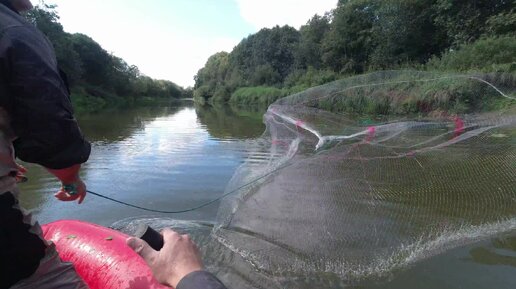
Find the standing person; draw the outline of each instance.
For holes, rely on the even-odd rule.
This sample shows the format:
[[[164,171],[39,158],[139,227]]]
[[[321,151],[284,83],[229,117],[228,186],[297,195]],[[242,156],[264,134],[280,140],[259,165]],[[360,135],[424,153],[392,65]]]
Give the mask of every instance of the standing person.
[[[74,118],[66,78],[58,69],[56,57],[52,46],[45,36],[18,14],[32,8],[31,0],[0,0],[0,202],[0,288],[45,288],[80,289],[87,288],[77,275],[72,265],[61,261],[53,245],[43,240],[41,227],[31,220],[31,215],[19,207],[15,176],[23,172],[15,162],[15,155],[24,161],[41,165],[61,181],[62,189],[54,196],[62,201],[83,201],[86,194],[86,188],[79,176],[80,165],[88,160],[90,152],[90,145],[84,138]]]

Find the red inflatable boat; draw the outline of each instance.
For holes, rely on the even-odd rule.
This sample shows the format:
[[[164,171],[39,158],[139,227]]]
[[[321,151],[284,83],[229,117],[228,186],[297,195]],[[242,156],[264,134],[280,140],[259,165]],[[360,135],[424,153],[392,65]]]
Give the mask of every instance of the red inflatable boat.
[[[125,243],[128,236],[120,232],[96,225],[78,221],[60,221],[43,226],[44,235],[46,239],[54,242],[60,255],[63,260],[74,264],[78,273],[91,289],[162,289],[169,288],[158,283],[152,275],[151,271],[143,259],[130,248]]]

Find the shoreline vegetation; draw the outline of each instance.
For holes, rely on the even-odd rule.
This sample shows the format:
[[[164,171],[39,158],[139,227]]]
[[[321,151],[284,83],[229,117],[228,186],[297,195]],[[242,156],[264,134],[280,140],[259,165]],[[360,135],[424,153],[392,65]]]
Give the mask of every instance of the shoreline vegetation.
[[[200,104],[225,103],[267,106],[280,98],[301,92],[314,87],[334,82],[348,81],[358,76],[366,76],[377,71],[394,70],[445,76],[454,75],[478,77],[504,89],[509,96],[515,97],[516,77],[516,11],[511,1],[495,0],[463,1],[441,0],[341,0],[335,9],[322,16],[316,15],[298,30],[288,26],[266,28],[242,40],[231,53],[221,52],[213,55],[195,77],[194,100]],[[407,93],[393,97],[395,87],[380,89],[374,96],[352,95],[345,100],[320,103],[316,105],[328,109],[356,113],[381,114],[400,114],[429,113],[433,111],[445,111],[453,113],[462,113],[513,108],[516,102],[492,91],[474,81],[461,81],[451,79],[424,84],[420,87],[404,88]]]
[[[170,81],[153,79],[142,74],[137,67],[108,52],[88,36],[80,33],[71,34],[64,31],[54,7],[43,2],[25,16],[38,27],[54,45],[59,65],[67,75],[75,110],[79,113],[92,113],[107,109],[137,106],[160,105],[186,98],[193,98],[196,103],[213,105],[219,103],[266,107],[278,99],[331,83],[345,82],[358,76],[366,76],[374,72],[391,70],[421,72],[444,75],[468,75],[482,78],[502,88],[511,97],[515,96],[516,76],[516,9],[511,1],[497,0],[459,1],[451,0],[340,0],[335,8],[322,16],[316,15],[298,30],[289,26],[266,28],[243,39],[230,53],[220,52],[213,55],[195,77],[195,87],[184,88]],[[408,114],[441,111],[462,113],[491,110],[514,109],[516,102],[509,98],[497,97],[490,91],[489,97],[478,92],[478,84],[472,81],[464,83],[450,80],[436,82],[417,88],[409,88],[410,93],[394,93],[393,88],[377,91],[374,96],[354,95],[345,100],[326,101],[314,105],[328,109],[356,113],[383,114]]]
[[[71,100],[76,114],[89,114],[109,110],[115,110],[134,107],[142,107],[162,105],[169,105],[174,103],[178,103],[182,100],[190,99],[193,100],[192,98],[181,98],[157,96],[127,96],[123,97],[104,92],[104,94],[100,96],[95,96],[85,91],[84,87],[73,87],[71,93]]]
[[[170,81],[153,79],[141,73],[137,66],[129,64],[122,59],[105,50],[95,41],[87,35],[76,33],[72,34],[65,32],[59,21],[59,17],[55,9],[56,5],[48,5],[42,2],[24,16],[43,32],[54,46],[60,68],[65,72],[70,87],[72,102],[77,113],[90,113],[108,109],[132,106],[140,106],[163,103],[180,99],[193,97],[191,88],[184,88]]]

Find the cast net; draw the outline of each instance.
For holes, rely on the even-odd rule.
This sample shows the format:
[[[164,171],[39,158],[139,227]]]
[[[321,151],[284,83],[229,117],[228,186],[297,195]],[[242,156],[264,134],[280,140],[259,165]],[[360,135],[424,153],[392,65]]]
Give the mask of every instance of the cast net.
[[[515,77],[489,76],[439,75],[410,71],[406,72],[381,72],[337,81],[281,99],[269,107],[264,117],[266,130],[262,137],[249,143],[251,153],[248,159],[237,171],[228,185],[215,224],[202,224],[159,218],[125,221],[115,226],[131,234],[138,223],[147,223],[157,229],[168,227],[191,234],[201,249],[209,270],[215,273],[231,288],[341,288],[369,277],[384,275],[446,250],[500,234],[516,232],[516,140]],[[385,117],[385,115],[404,115],[400,117]]]
[[[219,242],[242,257],[257,270],[271,277],[325,276],[329,273],[343,280],[353,280],[373,275],[380,275],[453,247],[516,229],[516,116],[514,108],[514,78],[508,77],[496,85],[490,84],[488,76],[439,75],[417,72],[382,72],[341,80],[281,99],[269,107],[264,117],[267,129],[262,138],[252,144],[256,155],[266,156],[267,162],[256,162],[253,157],[239,168],[227,188],[228,193],[239,188],[237,193],[223,200],[212,236]],[[402,113],[403,117],[388,118],[381,115]],[[468,115],[469,111],[496,111]]]

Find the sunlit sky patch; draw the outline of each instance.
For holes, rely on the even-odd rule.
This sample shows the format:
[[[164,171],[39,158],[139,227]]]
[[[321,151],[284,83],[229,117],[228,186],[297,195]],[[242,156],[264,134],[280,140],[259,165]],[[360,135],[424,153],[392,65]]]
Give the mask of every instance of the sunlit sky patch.
[[[298,28],[315,14],[321,14],[336,7],[337,0],[164,0],[46,0],[47,4],[56,4],[65,31],[72,33],[79,32],[89,35],[103,46],[108,51],[139,67],[141,72],[154,78],[170,80],[185,87],[194,85],[193,76],[203,67],[209,56],[220,51],[231,51],[240,40],[264,27],[287,24]],[[37,0],[31,0],[36,4]]]

